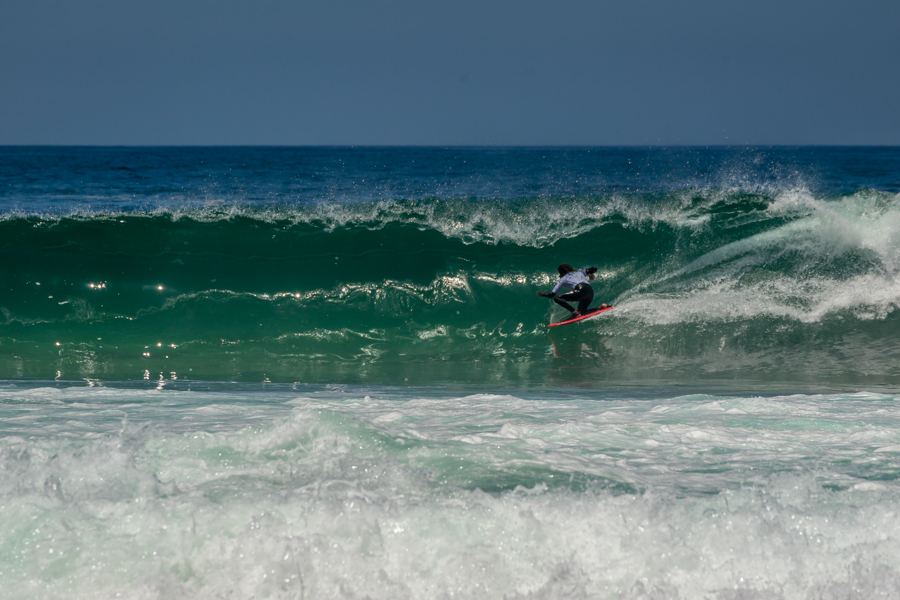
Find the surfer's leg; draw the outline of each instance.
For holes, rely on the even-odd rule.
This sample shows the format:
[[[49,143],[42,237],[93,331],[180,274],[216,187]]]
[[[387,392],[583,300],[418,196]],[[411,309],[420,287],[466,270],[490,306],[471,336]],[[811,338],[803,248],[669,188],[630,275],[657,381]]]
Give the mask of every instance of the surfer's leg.
[[[575,312],[575,309],[568,303],[562,298],[569,294],[563,294],[565,295],[555,297],[554,300],[555,302],[570,312]]]
[[[580,284],[579,288],[584,294],[583,298],[579,298],[578,312],[585,314],[594,298],[593,289],[589,284]]]
[[[589,297],[583,299],[579,301],[578,308],[578,313],[585,314],[588,309],[593,298]]]
[[[577,311],[572,309],[568,304],[563,305],[571,311],[583,315],[590,305],[593,298],[593,290],[588,284],[579,284],[575,289],[559,296],[555,299],[562,304],[561,300],[578,301],[578,307]]]
[[[584,314],[593,299],[593,290],[588,284],[579,284],[571,291],[554,298],[556,302],[571,312],[575,313]],[[567,301],[579,301],[577,312]]]

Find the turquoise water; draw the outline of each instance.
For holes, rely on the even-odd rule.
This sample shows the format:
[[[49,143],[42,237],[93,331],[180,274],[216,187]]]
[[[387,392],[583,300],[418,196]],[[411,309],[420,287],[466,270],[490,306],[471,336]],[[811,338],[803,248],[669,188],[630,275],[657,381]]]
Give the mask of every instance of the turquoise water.
[[[870,598],[900,596],[896,517],[900,472],[896,307],[900,306],[900,152],[891,148],[605,149],[164,149],[5,148],[0,151],[0,314],[0,591],[8,598]],[[547,329],[563,311],[534,293],[552,286],[559,262],[598,267],[595,296],[617,308],[583,325]]]

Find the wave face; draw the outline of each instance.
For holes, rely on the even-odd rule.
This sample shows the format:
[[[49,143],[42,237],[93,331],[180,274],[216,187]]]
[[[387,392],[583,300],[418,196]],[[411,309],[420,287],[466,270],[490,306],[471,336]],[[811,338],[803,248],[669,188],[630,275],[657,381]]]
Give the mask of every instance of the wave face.
[[[587,150],[376,150],[266,151],[156,150],[82,153],[51,150],[7,150],[0,227],[0,348],[0,371],[13,378],[130,380],[147,378],[291,382],[574,384],[632,381],[773,384],[896,386],[900,381],[900,315],[900,204],[897,150],[805,150],[707,151],[609,150],[598,160]],[[544,327],[563,311],[534,293],[554,284],[556,264],[597,265],[595,299],[617,305],[606,317],[558,331]],[[223,175],[237,156],[251,156],[225,184]],[[29,182],[21,174],[32,166],[39,171]],[[217,165],[203,172],[200,161]]]

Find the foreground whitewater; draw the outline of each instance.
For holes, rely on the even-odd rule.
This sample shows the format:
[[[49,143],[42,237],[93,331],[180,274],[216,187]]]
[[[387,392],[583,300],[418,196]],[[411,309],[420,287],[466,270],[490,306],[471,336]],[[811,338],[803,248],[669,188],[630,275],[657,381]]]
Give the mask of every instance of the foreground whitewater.
[[[0,148],[0,597],[17,599],[392,598],[814,599],[900,597],[900,406],[900,195],[900,150],[889,148],[562,148],[532,149]],[[617,308],[582,325],[548,329],[562,312],[534,292],[551,287],[559,262],[598,267],[596,298]]]
[[[876,394],[761,396],[695,395],[659,397],[622,390],[582,394],[455,394],[450,391],[279,387],[243,391],[160,389],[55,388],[0,390],[3,409],[1,583],[5,598],[640,598],[889,598],[900,593],[900,523],[897,519],[900,417],[895,397]]]

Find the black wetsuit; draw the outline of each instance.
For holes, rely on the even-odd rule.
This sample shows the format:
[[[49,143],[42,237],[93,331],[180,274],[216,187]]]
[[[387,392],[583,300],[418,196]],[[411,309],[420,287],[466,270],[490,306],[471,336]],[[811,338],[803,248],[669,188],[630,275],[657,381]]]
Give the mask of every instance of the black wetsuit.
[[[594,297],[593,290],[589,283],[578,283],[574,289],[558,296],[552,298],[558,304],[571,312],[575,312],[575,309],[566,301],[578,301],[578,306],[577,311],[583,315],[589,307]]]

